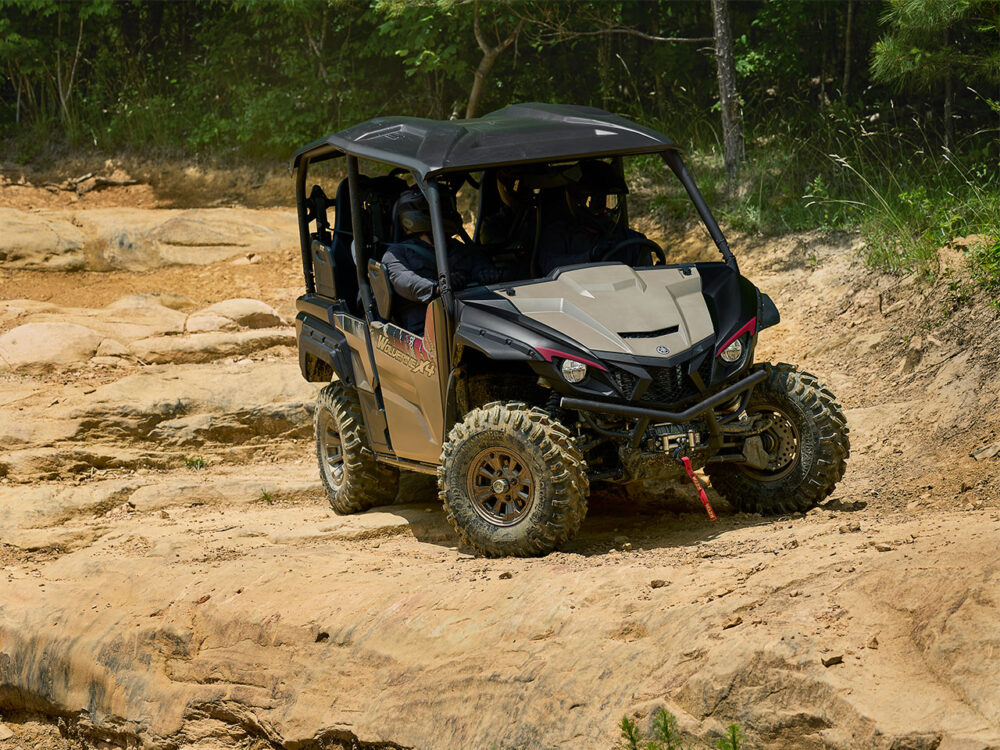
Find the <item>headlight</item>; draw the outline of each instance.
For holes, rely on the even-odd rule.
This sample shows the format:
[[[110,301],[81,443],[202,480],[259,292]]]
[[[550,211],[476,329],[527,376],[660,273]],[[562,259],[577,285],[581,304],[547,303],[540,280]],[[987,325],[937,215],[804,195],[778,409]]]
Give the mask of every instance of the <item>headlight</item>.
[[[740,339],[736,339],[728,346],[719,355],[722,360],[728,363],[734,363],[739,361],[743,353],[743,347]]]
[[[565,380],[570,383],[579,383],[587,376],[587,365],[581,362],[575,360],[565,359],[561,366],[561,371]]]

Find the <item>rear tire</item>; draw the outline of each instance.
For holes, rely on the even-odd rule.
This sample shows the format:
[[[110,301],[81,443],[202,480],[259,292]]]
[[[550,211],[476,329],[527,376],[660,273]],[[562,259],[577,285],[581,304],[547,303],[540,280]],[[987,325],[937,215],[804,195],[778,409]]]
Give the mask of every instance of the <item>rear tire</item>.
[[[373,453],[363,450],[368,444],[356,392],[335,381],[320,390],[314,419],[317,453],[321,478],[331,507],[337,513],[343,515],[356,513],[377,506],[392,504],[397,493],[399,478],[397,469],[376,463]]]
[[[443,447],[438,475],[439,495],[449,521],[465,544],[487,557],[544,555],[575,536],[586,513],[589,484],[586,464],[567,429],[542,410],[519,403],[494,402],[470,411],[463,421],[453,427]]]
[[[849,431],[842,409],[831,392],[820,384],[816,377],[787,364],[757,366],[768,372],[768,377],[755,387],[747,408],[749,414],[766,412],[775,416],[775,427],[764,435],[775,458],[773,468],[756,469],[746,465],[725,463],[707,464],[705,470],[714,488],[731,504],[741,511],[766,515],[808,511],[829,496],[844,474],[850,450]]]

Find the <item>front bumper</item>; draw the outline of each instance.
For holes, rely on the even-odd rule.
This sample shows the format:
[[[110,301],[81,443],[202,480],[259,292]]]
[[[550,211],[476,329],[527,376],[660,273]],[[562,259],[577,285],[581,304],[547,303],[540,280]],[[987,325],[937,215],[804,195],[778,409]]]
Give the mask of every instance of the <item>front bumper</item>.
[[[703,413],[731,400],[735,396],[748,390],[767,377],[765,370],[758,370],[680,412],[673,412],[655,408],[609,403],[587,399],[563,396],[560,401],[560,406],[565,409],[599,413],[639,419],[647,419],[655,422],[684,423]]]

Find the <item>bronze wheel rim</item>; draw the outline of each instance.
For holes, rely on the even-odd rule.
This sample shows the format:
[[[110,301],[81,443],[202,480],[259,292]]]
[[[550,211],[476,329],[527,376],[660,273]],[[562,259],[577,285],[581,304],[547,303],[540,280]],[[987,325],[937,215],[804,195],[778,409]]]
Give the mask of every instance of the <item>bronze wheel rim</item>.
[[[324,411],[321,416],[319,433],[320,445],[320,458],[322,469],[329,483],[335,490],[339,490],[343,483],[345,466],[344,461],[343,442],[335,421],[330,413]]]
[[[533,504],[535,494],[534,481],[526,462],[513,451],[503,448],[490,448],[480,452],[471,463],[467,484],[467,492],[476,513],[490,524],[503,527],[513,526],[525,518]]]
[[[796,465],[800,456],[801,444],[799,432],[795,422],[782,411],[773,407],[768,407],[757,412],[754,416],[771,419],[771,425],[760,434],[764,450],[772,457],[766,469],[760,469],[744,466],[739,466],[744,473],[756,479],[766,481],[777,481],[788,475]]]

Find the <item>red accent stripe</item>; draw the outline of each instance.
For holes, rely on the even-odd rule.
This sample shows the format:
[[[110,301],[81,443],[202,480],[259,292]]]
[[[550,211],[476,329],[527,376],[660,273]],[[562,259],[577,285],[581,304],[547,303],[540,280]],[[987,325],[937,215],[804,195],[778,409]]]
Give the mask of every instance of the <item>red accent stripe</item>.
[[[607,368],[598,363],[578,356],[553,349],[543,347],[539,347],[535,349],[542,355],[545,360],[550,362],[555,357],[577,361],[597,368],[603,371],[608,372]]]
[[[752,337],[756,331],[757,318],[755,317],[742,327],[721,346],[718,350],[716,356],[719,356],[728,346],[745,333],[749,332]]]

